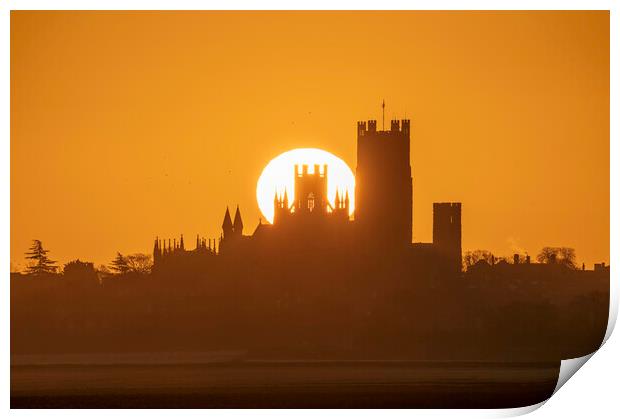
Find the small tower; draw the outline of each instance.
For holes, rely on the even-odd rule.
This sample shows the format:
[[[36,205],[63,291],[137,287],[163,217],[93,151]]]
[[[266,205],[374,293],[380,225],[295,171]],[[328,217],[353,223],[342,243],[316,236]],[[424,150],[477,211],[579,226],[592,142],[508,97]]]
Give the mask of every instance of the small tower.
[[[337,218],[343,220],[348,220],[348,191],[345,198],[344,194],[337,190],[334,202],[334,205],[332,209],[332,215]]]
[[[341,204],[342,204],[339,192],[337,189],[334,203],[334,209],[333,207],[334,212],[336,212],[341,209]]]
[[[279,224],[289,217],[291,214],[291,210],[289,205],[288,194],[286,188],[283,196],[277,194],[277,191],[274,196],[274,215],[273,224]]]

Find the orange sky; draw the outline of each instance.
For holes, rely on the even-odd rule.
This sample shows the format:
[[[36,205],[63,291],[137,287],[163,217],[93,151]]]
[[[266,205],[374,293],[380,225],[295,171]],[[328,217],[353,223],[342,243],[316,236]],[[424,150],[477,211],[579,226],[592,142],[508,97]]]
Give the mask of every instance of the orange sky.
[[[107,264],[116,253],[151,252],[153,236],[174,237],[182,233],[193,244],[196,233],[209,237],[218,236],[225,207],[240,204],[248,235],[252,233],[260,215],[255,198],[256,181],[266,163],[281,152],[298,147],[320,147],[340,156],[355,170],[356,120],[380,118],[380,100],[386,98],[386,119],[405,116],[412,120],[411,156],[414,184],[414,241],[432,241],[432,201],[463,201],[463,250],[483,248],[504,256],[519,250],[535,255],[543,245],[575,247],[580,262],[609,261],[609,14],[605,12],[522,12],[11,12],[11,262],[24,267],[23,255],[33,238],[41,239],[53,258],[62,262],[75,258]]]

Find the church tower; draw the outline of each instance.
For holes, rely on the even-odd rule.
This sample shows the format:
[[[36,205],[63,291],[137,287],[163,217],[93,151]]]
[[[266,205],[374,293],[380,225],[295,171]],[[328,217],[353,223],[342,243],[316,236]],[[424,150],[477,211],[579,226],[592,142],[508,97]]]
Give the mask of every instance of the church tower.
[[[294,208],[296,216],[315,216],[327,214],[328,205],[327,190],[327,164],[323,165],[322,173],[320,170],[320,165],[315,164],[313,168],[313,173],[309,173],[308,169],[308,165],[302,165],[302,170],[300,174],[299,170],[299,166],[295,164],[295,191]]]
[[[378,240],[384,245],[409,245],[412,240],[412,181],[410,161],[410,120],[392,120],[390,130],[377,131],[376,120],[371,120],[367,123],[362,121],[357,123],[357,158],[354,220],[360,233],[373,241]]]

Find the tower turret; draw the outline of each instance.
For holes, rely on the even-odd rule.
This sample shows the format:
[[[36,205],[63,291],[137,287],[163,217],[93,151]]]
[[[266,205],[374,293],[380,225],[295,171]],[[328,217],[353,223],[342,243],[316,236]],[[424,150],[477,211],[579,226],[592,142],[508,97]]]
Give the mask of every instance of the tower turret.
[[[233,232],[235,236],[241,236],[242,234],[243,228],[243,224],[240,212],[239,206],[237,204],[237,206],[234,218],[233,227]]]
[[[232,237],[233,231],[233,226],[230,214],[228,207],[227,206],[222,226],[223,234],[223,238]]]
[[[159,246],[159,240],[157,236],[154,243],[153,256],[153,261],[156,266],[160,261],[161,255],[161,250]]]

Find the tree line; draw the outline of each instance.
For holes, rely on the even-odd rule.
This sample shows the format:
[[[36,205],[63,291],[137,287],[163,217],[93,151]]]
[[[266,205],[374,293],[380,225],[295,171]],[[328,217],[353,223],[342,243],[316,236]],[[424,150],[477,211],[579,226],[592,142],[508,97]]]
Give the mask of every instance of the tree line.
[[[137,253],[125,255],[119,252],[109,265],[100,265],[95,269],[93,262],[84,262],[77,259],[71,261],[64,265],[61,269],[56,262],[48,257],[49,250],[44,248],[41,240],[35,239],[26,255],[26,259],[31,261],[26,268],[26,274],[36,276],[62,273],[67,276],[84,276],[95,275],[104,276],[114,274],[136,274],[145,275],[150,273],[154,262],[149,254]],[[536,262],[549,264],[556,263],[572,269],[577,269],[575,249],[566,247],[543,247],[536,257]],[[504,261],[512,264],[514,257],[496,256],[488,250],[477,249],[479,250],[468,251],[463,254],[463,268],[466,270],[477,263],[483,261],[491,265]],[[518,254],[520,260],[525,261],[528,254]]]
[[[543,247],[536,257],[536,261],[540,263],[551,264],[556,263],[567,267],[571,269],[577,269],[576,254],[574,248],[564,247]],[[504,261],[508,263],[513,263],[514,256],[509,257],[503,256],[496,256],[491,252],[487,250],[482,250],[478,250],[468,251],[463,254],[463,266],[465,270],[479,262],[483,261],[491,265]],[[525,261],[528,255],[516,253],[520,261]]]
[[[49,250],[45,249],[41,240],[35,239],[29,249],[25,254],[26,259],[30,261],[26,267],[25,273],[29,275],[38,276],[57,274],[62,274],[68,277],[87,277],[99,278],[97,277],[113,274],[139,274],[143,275],[151,272],[152,264],[152,259],[150,255],[142,253],[124,255],[118,252],[116,256],[108,266],[102,265],[96,268],[92,262],[86,262],[76,259],[69,262],[60,267],[57,262],[48,257]]]

